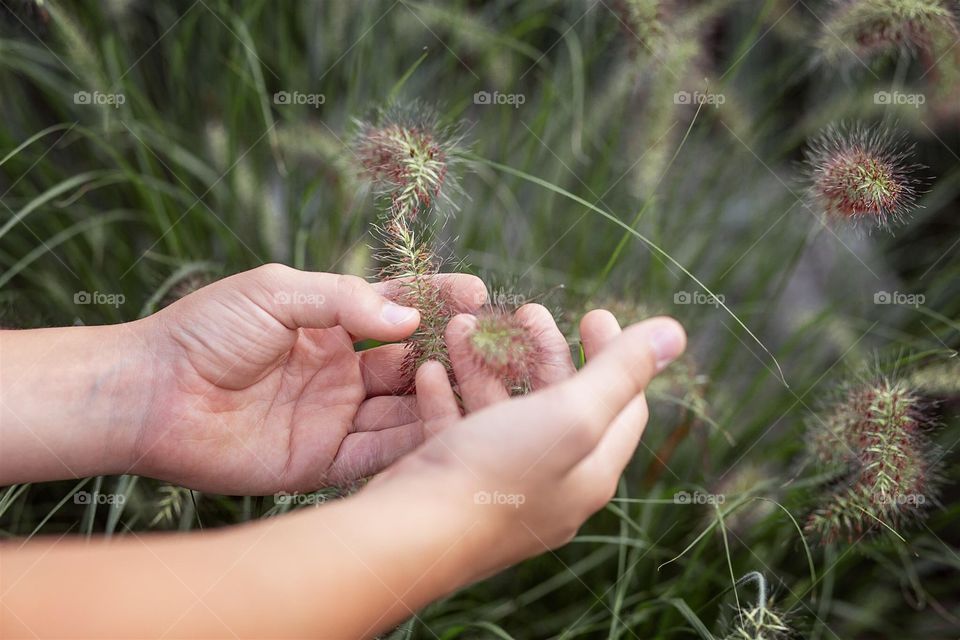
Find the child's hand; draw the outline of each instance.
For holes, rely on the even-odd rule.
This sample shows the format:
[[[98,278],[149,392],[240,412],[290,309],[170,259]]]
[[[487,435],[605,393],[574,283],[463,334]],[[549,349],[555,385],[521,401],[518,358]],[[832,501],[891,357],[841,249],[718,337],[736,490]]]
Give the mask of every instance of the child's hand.
[[[397,341],[411,334],[419,323],[417,311],[389,303],[383,296],[400,285],[396,283],[370,284],[357,277],[305,272],[279,265],[267,265],[214,283],[178,301],[149,319],[148,339],[155,348],[156,377],[153,401],[135,447],[134,472],[167,479],[201,490],[241,494],[315,490],[322,485],[349,481],[378,471],[423,441],[414,398],[393,395],[404,383],[399,373],[403,347],[395,343],[356,353],[353,343],[363,339]],[[486,300],[485,288],[479,279],[466,275],[439,276],[459,308],[474,310]]]
[[[461,418],[454,395],[440,366],[429,362],[418,371],[417,390],[425,430],[438,434],[417,451],[380,476],[369,488],[385,487],[388,480],[405,477],[414,484],[425,484],[438,501],[442,496],[470,543],[470,567],[478,573],[468,578],[475,579],[570,540],[582,523],[610,500],[642,434],[648,415],[643,393],[651,378],[685,350],[685,333],[675,321],[665,318],[650,319],[622,331],[609,311],[593,311],[581,322],[581,335],[588,364],[576,374],[571,364],[541,370],[541,384],[550,385],[525,397],[502,402],[508,394],[496,381],[476,370],[465,370],[465,340],[474,319],[460,315],[449,324],[447,335],[464,402],[475,413]]]
[[[448,327],[447,339],[467,417],[463,417],[442,366],[430,362],[417,372],[418,421],[404,426],[400,408],[364,417],[368,407],[402,402],[388,393],[401,380],[386,377],[395,370],[398,345],[355,354],[352,339],[363,336],[395,341],[414,329],[416,316],[393,324],[380,315],[384,302],[372,286],[358,280],[269,266],[221,281],[140,322],[118,326],[4,333],[4,390],[13,389],[3,404],[0,478],[12,483],[53,476],[124,472],[129,427],[148,415],[140,433],[141,471],[203,488],[251,493],[314,486],[338,473],[371,472],[428,435],[426,442],[350,498],[202,536],[121,537],[104,546],[53,539],[4,548],[5,606],[18,615],[0,618],[0,633],[139,637],[163,628],[178,636],[366,637],[386,630],[436,598],[520,560],[567,542],[586,518],[607,502],[636,446],[647,418],[643,392],[651,377],[684,349],[684,333],[672,319],[653,319],[622,332],[609,312],[591,312],[580,325],[588,365],[576,374],[565,340],[544,308],[529,304],[517,312],[537,336],[542,350],[530,395],[515,399],[470,357],[467,341],[473,316],[458,316]],[[458,276],[448,283],[467,307],[484,297],[477,280]],[[92,579],[104,605],[70,602],[78,583],[63,576],[82,576],[86,589]],[[68,604],[65,616],[48,616],[36,594]],[[143,337],[152,340],[154,369],[141,360]],[[34,400],[52,387],[65,402],[41,404]],[[296,563],[265,563],[264,558],[295,557]],[[23,365],[40,357],[42,376]],[[253,583],[259,585],[258,599],[248,598]],[[143,394],[146,382],[155,384],[152,397]],[[72,363],[63,373],[55,364]]]

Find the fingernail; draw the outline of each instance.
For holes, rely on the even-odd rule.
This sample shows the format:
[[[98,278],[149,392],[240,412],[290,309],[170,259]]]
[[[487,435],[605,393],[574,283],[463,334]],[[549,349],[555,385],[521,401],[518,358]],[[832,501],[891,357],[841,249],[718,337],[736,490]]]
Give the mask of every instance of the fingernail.
[[[417,311],[412,308],[399,305],[392,302],[386,302],[383,306],[381,316],[384,320],[394,325],[404,324],[408,322],[417,315]]]
[[[664,323],[652,331],[649,340],[651,348],[655,354],[657,372],[661,371],[681,354],[684,348],[684,337],[682,331],[673,323]]]

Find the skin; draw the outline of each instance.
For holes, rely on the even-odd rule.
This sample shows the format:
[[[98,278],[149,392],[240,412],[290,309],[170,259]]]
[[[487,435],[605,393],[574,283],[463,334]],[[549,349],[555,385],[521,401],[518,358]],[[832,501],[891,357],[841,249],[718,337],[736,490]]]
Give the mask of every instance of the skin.
[[[565,544],[589,516],[607,504],[648,420],[643,391],[653,376],[682,352],[686,340],[677,322],[659,317],[622,330],[609,312],[596,310],[584,316],[580,329],[588,365],[576,373],[566,342],[544,307],[529,304],[517,311],[538,337],[543,360],[534,372],[534,392],[512,399],[501,382],[478,367],[466,343],[475,318],[465,313],[450,321],[446,335],[463,409],[441,365],[427,362],[416,374],[416,397],[392,394],[404,386],[397,367],[401,347],[392,344],[357,353],[357,340],[399,341],[418,324],[417,312],[390,304],[382,297],[398,284],[371,285],[359,279],[268,265],[209,285],[146,320],[116,326],[0,332],[0,484],[111,473],[138,473],[210,492],[257,494],[305,490],[379,473],[363,489],[346,499],[275,518],[205,533],[128,535],[90,543],[66,537],[0,543],[0,635],[76,637],[370,637],[393,626],[433,600],[531,556]],[[485,296],[481,282],[468,276],[454,276],[444,284],[466,312],[477,307]],[[58,616],[49,616],[48,603],[58,602]]]

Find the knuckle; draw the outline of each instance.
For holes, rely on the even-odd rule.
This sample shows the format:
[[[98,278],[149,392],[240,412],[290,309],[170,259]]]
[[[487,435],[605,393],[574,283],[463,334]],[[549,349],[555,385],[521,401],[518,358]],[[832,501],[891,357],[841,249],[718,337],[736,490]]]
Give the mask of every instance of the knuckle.
[[[587,518],[601,510],[613,499],[616,494],[617,486],[617,480],[610,482],[602,482],[598,483],[597,487],[590,495],[585,506],[587,510]]]
[[[476,320],[475,316],[464,313],[459,313],[449,320],[444,330],[445,339],[448,345],[457,346],[460,339],[464,336],[472,331]]]
[[[289,266],[278,263],[267,263],[254,269],[253,272],[258,279],[273,280],[280,279],[294,270]]]
[[[285,265],[278,263],[268,263],[255,268],[248,272],[249,276],[248,282],[254,286],[263,296],[268,297],[272,296],[278,289],[283,289],[289,287],[290,277],[295,270]]]
[[[522,317],[533,319],[539,317],[552,317],[548,309],[544,306],[538,303],[526,303],[519,307],[516,313]]]
[[[561,547],[571,542],[577,535],[583,523],[583,519],[577,519],[565,524],[560,530],[552,546],[555,548]]]
[[[458,305],[461,311],[472,312],[480,308],[489,301],[489,296],[487,287],[483,280],[477,276],[464,274],[462,277],[462,285],[463,289],[469,291],[470,294],[463,304]]]
[[[335,288],[337,293],[337,298],[355,298],[363,295],[367,293],[370,287],[369,283],[359,276],[344,274],[338,274],[336,278]]]

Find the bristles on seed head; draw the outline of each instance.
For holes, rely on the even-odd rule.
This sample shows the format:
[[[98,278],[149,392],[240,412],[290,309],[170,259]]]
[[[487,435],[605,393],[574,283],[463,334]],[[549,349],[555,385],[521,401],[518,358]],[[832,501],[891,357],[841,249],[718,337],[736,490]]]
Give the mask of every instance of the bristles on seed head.
[[[916,206],[922,181],[917,175],[924,167],[911,161],[914,146],[906,144],[903,135],[881,127],[870,127],[860,124],[847,125],[842,123],[828,128],[812,141],[805,153],[808,176],[808,193],[812,208],[823,215],[826,222],[866,225],[870,228],[889,228],[902,221]]]
[[[537,339],[530,327],[513,313],[498,309],[485,309],[478,315],[475,329],[469,337],[469,346],[478,364],[488,371],[501,378],[509,389],[516,392],[522,392],[530,389],[531,379],[541,353]]]
[[[373,184],[378,193],[389,199],[389,214],[410,219],[426,211],[449,213],[456,209],[454,196],[462,193],[452,166],[463,162],[462,137],[455,128],[442,126],[435,111],[418,103],[402,107],[394,106],[379,113],[373,120],[359,122],[355,145],[363,173]]]
[[[939,479],[937,450],[926,431],[931,421],[917,392],[904,382],[880,378],[874,381],[848,388],[839,402],[809,422],[807,444],[811,456],[818,465],[837,474],[835,483],[808,518],[806,529],[826,542],[845,536],[850,539],[883,526],[895,528],[921,515],[924,510],[933,504]]]
[[[875,58],[901,53],[920,53],[931,55],[945,41],[949,47],[960,33],[956,10],[943,0],[836,0],[834,9],[824,22],[823,29],[818,44],[826,62],[844,62],[850,65],[862,65]]]

